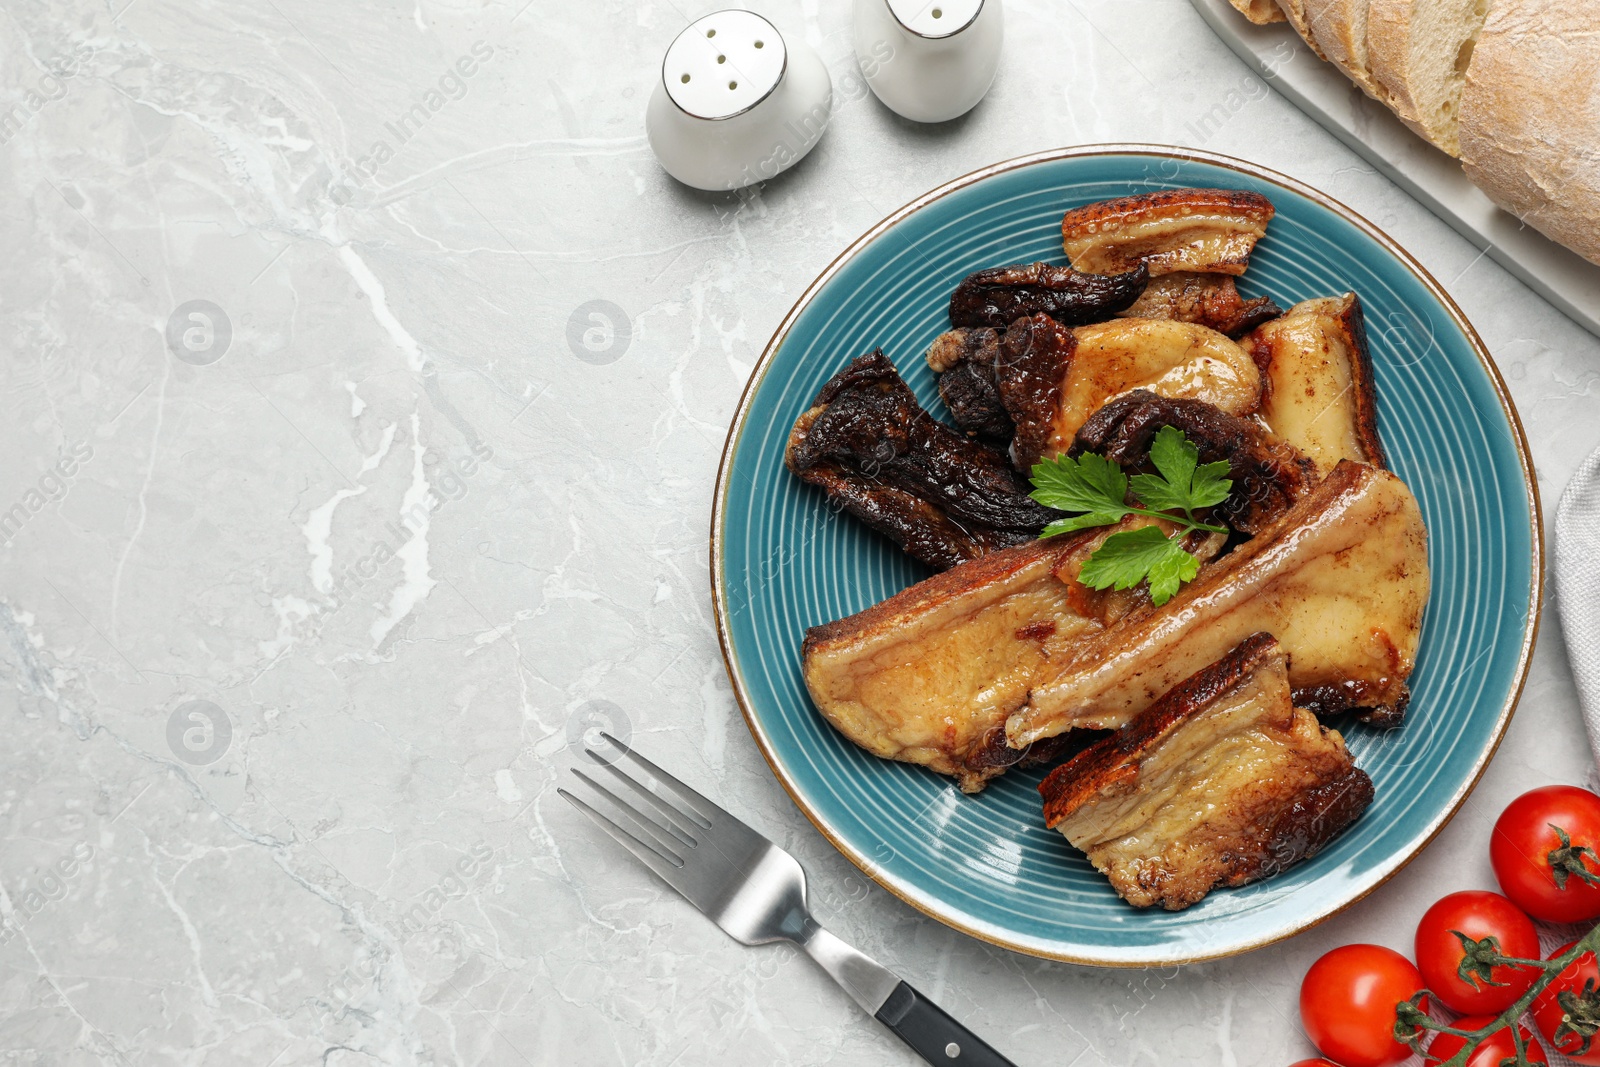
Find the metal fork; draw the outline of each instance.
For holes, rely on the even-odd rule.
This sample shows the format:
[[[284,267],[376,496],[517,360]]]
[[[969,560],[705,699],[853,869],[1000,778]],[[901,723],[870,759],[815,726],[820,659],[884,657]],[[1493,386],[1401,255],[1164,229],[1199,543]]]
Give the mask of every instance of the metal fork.
[[[789,940],[810,955],[865,1011],[886,1025],[930,1064],[981,1067],[1015,1067],[1010,1062],[895,974],[824,929],[807,911],[805,872],[790,854],[735,817],[608,734],[601,733],[610,750],[603,756],[586,745],[583,751],[595,765],[593,777],[579,768],[572,771],[588,790],[610,802],[627,827],[564,787],[556,790],[737,941],[749,946]]]

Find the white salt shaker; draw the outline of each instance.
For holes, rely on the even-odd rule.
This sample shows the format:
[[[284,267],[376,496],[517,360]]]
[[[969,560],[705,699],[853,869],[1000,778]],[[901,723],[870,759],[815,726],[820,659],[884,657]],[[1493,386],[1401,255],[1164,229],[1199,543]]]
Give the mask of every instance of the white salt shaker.
[[[650,146],[666,171],[683,183],[704,190],[733,190],[777,175],[804,157],[822,136],[832,113],[832,89],[828,71],[816,53],[801,41],[787,42],[770,22],[751,11],[731,9],[704,16],[683,30],[667,49],[660,78],[647,107],[646,128]]]
[[[854,0],[854,41],[857,58],[868,84],[883,103],[901,116],[919,122],[941,122],[961,116],[975,106],[990,88],[999,64],[1003,19],[999,0]]]

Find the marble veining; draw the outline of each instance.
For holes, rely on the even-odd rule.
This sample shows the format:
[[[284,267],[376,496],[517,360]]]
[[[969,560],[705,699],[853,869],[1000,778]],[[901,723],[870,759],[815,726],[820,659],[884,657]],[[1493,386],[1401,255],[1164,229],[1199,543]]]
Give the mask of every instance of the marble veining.
[[[7,355],[0,367],[0,657],[6,742],[0,745],[0,1062],[22,1064],[912,1064],[912,1056],[794,950],[738,947],[581,820],[554,792],[584,729],[607,726],[765,831],[806,865],[819,918],[934,996],[1019,1063],[1281,1065],[1312,1052],[1295,1019],[1299,975],[1327,947],[1361,939],[1407,948],[1415,921],[1443,887],[1492,886],[1485,837],[1501,805],[1532,784],[1593,778],[1553,614],[1506,742],[1465,809],[1418,860],[1366,900],[1309,933],[1241,959],[1170,970],[1106,971],[1046,963],[973,941],[921,916],[866,880],[811,828],[766,770],[734,705],[716,644],[706,573],[711,490],[724,431],[760,348],[802,289],[855,235],[926,189],[991,161],[1065,144],[1147,140],[1240,155],[1326,190],[1393,234],[1445,284],[1486,339],[1522,411],[1547,508],[1599,436],[1600,346],[1265,87],[1177,0],[1009,0],[1000,75],[973,113],[935,128],[900,121],[872,97],[853,62],[847,0],[769,0],[752,6],[823,55],[836,91],[830,129],[814,152],[781,178],[737,194],[698,194],[671,181],[652,160],[641,126],[663,48],[707,4],[451,0],[376,4],[27,0],[0,9],[0,331]]]

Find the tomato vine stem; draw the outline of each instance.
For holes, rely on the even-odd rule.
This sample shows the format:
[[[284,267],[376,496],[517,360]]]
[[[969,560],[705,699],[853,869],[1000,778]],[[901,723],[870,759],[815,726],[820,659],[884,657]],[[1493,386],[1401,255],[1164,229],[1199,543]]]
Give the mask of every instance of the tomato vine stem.
[[[1493,951],[1479,950],[1477,962],[1489,966],[1512,966],[1541,971],[1540,975],[1516,1001],[1480,1030],[1468,1031],[1435,1021],[1422,1010],[1421,1001],[1435,995],[1425,989],[1396,1005],[1395,1039],[1422,1055],[1426,1053],[1421,1039],[1426,1032],[1444,1033],[1462,1037],[1465,1043],[1457,1053],[1436,1067],[1464,1067],[1479,1045],[1500,1030],[1511,1027],[1516,1056],[1503,1062],[1518,1067],[1531,1067],[1526,1052],[1526,1045],[1517,1023],[1533,1002],[1568,966],[1586,953],[1600,953],[1600,924],[1597,925],[1560,955],[1547,960],[1525,959],[1503,956]],[[1579,993],[1564,992],[1558,999],[1564,1013],[1562,1022],[1555,1034],[1557,1041],[1567,1034],[1582,1037],[1582,1045],[1573,1051],[1580,1054],[1588,1052],[1595,1035],[1600,1032],[1600,993],[1590,981]],[[1450,931],[1465,944],[1472,942],[1458,931]]]
[[[1581,845],[1574,848],[1567,832],[1561,827],[1554,824],[1547,824],[1557,835],[1560,845],[1546,854],[1546,860],[1551,869],[1552,876],[1558,889],[1564,890],[1569,877],[1575,875],[1589,885],[1600,883],[1600,876],[1589,870],[1585,862],[1586,858],[1600,863],[1600,856],[1590,847]]]

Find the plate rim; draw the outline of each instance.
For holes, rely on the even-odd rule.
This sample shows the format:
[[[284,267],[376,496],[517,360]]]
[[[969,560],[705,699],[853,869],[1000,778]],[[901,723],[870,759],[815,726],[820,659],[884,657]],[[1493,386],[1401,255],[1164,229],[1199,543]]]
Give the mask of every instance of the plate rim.
[[[1240,955],[1287,940],[1347,910],[1390,880],[1426,849],[1463,806],[1499,749],[1527,682],[1544,606],[1544,545],[1542,504],[1525,429],[1501,373],[1478,333],[1448,292],[1410,252],[1361,214],[1331,196],[1288,175],[1239,158],[1202,150],[1142,143],[1101,143],[1042,150],[980,167],[934,187],[884,217],[845,247],[805,288],[775,330],[752,369],[729,424],[718,464],[710,525],[709,565],[713,612],[723,664],[745,723],[776,780],[824,839],[872,881],[918,911],[972,938],[1029,956],[1080,965],[1123,968],[1197,963]],[[1338,906],[1304,918],[1289,928],[1219,951],[1180,957],[1157,953],[1140,959],[1108,959],[1050,949],[976,929],[904,892],[869,859],[840,838],[804,798],[775,752],[768,734],[755,714],[732,645],[727,616],[724,536],[731,467],[754,397],[798,317],[826,285],[867,246],[898,223],[936,200],[996,175],[1051,161],[1098,156],[1137,156],[1199,162],[1240,173],[1296,193],[1341,216],[1399,260],[1441,304],[1467,340],[1491,384],[1511,429],[1529,509],[1531,566],[1529,610],[1518,655],[1515,682],[1498,713],[1490,741],[1441,814],[1432,821],[1423,837],[1383,876]]]

